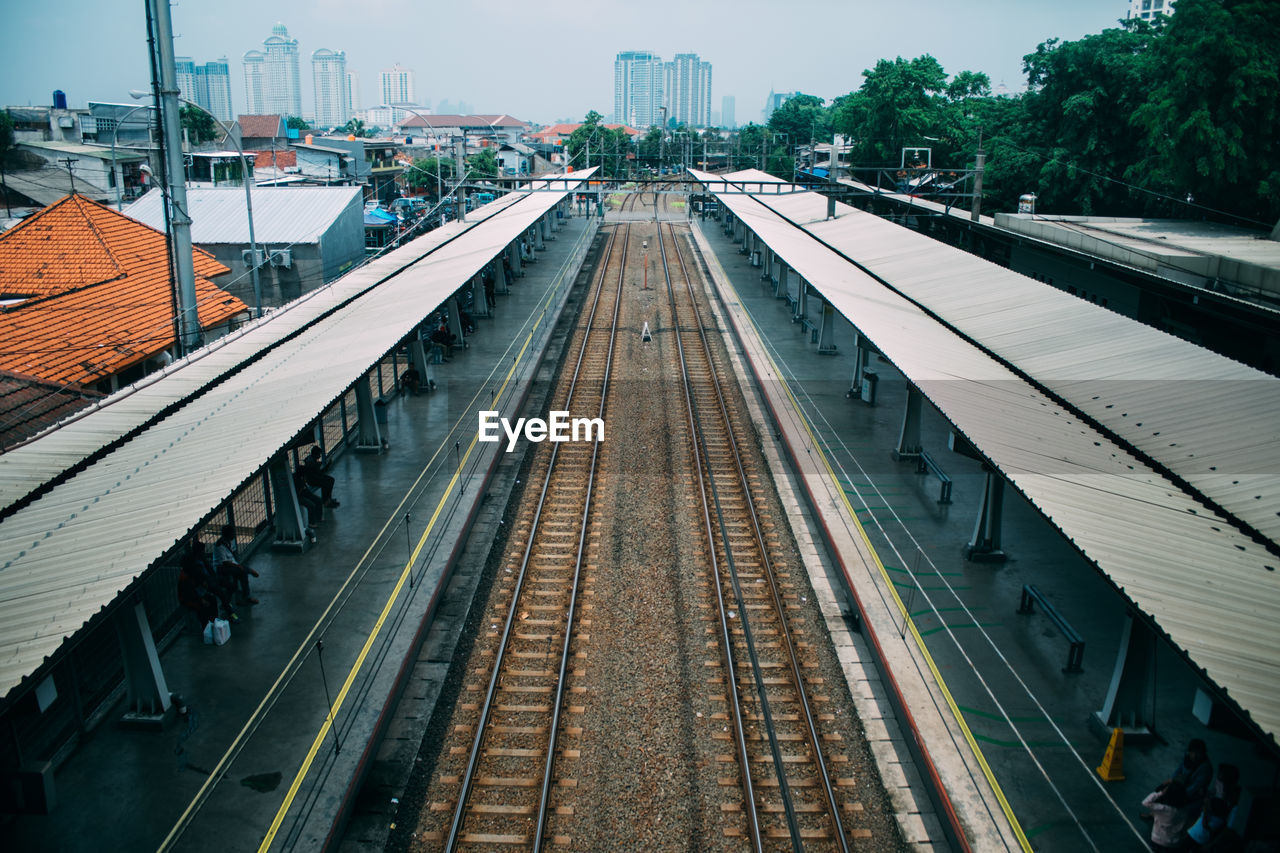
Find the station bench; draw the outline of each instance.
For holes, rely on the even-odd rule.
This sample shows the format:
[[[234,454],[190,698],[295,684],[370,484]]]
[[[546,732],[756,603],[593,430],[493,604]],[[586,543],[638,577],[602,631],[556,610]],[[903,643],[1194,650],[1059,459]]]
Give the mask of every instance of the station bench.
[[[1079,673],[1083,671],[1082,665],[1085,643],[1083,639],[1033,584],[1027,584],[1022,587],[1020,604],[1017,614],[1030,614],[1034,612],[1033,602],[1039,602],[1045,613],[1063,633],[1070,644],[1066,666],[1063,670],[1064,673]]]

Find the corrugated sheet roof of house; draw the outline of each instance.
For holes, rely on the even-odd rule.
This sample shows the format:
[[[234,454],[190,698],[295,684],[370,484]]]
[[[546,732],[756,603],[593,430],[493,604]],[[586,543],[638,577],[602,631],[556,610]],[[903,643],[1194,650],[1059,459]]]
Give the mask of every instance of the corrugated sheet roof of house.
[[[412,115],[399,125],[403,127],[415,127],[420,126],[441,127],[527,127],[529,123],[515,118],[506,114],[480,114],[468,115],[446,114],[420,116]]]
[[[165,234],[78,195],[72,194],[0,235],[0,287],[7,296],[29,298],[0,312],[0,368],[60,384],[88,386],[174,345],[174,304]],[[206,329],[248,310],[245,304],[209,280],[230,270],[203,251],[193,251],[200,325]]]
[[[363,191],[360,187],[335,186],[283,188],[257,187],[252,193],[255,240],[260,244],[314,244]],[[196,245],[230,244],[249,244],[244,187],[214,188],[189,188],[187,194],[192,240]],[[160,191],[152,190],[124,210],[128,215],[149,226],[163,227],[164,210]]]

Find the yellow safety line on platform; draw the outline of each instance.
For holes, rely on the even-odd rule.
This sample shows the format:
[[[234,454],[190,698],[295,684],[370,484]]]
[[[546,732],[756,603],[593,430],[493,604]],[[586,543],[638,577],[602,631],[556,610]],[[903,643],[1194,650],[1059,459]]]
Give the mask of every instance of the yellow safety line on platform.
[[[269,849],[311,766],[333,724],[333,720],[340,709],[352,684],[362,668],[366,658],[399,596],[417,559],[423,548],[478,441],[479,435],[478,429],[459,463],[439,502],[363,646],[326,717],[316,735],[310,748],[270,826],[259,848],[259,853],[264,853]],[[500,399],[532,342],[535,333],[546,316],[546,307],[550,305],[550,300],[563,284],[564,272],[563,267],[556,280],[548,290],[547,304],[527,335],[525,341],[494,398]]]
[[[967,742],[979,763],[988,782],[991,786],[1023,850],[1030,853],[1033,849],[961,712],[925,643],[862,524],[859,520],[821,444],[814,432],[808,416],[793,393],[789,384],[766,348],[761,347],[764,355],[801,421],[832,483],[836,484],[838,492],[848,514],[863,540],[927,664]],[[732,282],[726,274],[724,280],[737,298],[747,320],[762,343],[765,339]]]

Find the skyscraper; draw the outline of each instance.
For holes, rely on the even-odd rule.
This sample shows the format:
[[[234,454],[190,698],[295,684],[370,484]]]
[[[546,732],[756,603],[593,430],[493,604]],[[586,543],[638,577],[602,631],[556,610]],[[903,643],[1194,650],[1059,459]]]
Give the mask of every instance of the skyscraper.
[[[176,82],[179,89],[180,98],[200,103],[197,93],[195,64],[193,58],[182,56],[175,56],[175,64]]]
[[[345,124],[350,117],[349,94],[345,58],[345,52],[321,48],[312,53],[313,76],[315,100],[315,122],[318,127],[339,127]]]
[[[197,101],[220,120],[230,122],[233,117],[229,63],[225,56],[195,68]]]
[[[729,96],[727,95],[722,97],[721,122],[721,127],[728,129],[732,129],[736,128],[735,114],[736,100],[735,96]]]
[[[264,40],[264,51],[250,50],[243,56],[248,114],[277,114],[288,117],[302,115],[301,100],[298,41],[288,37],[287,28],[280,22],[273,27],[272,35]]]
[[[664,63],[657,55],[644,51],[627,51],[617,54],[615,62],[615,91],[614,114],[616,121],[640,129],[661,123],[662,119],[660,109],[663,104]]]
[[[676,54],[671,62],[665,63],[665,99],[671,117],[692,127],[704,127],[710,124],[712,81],[712,68],[710,63],[701,61],[697,54]]]
[[[225,57],[197,66],[191,57],[175,57],[176,78],[181,98],[193,102],[206,109],[219,120],[230,121],[232,117],[229,70],[229,65]]]
[[[357,72],[348,71],[346,74],[346,82],[349,112],[353,115],[361,110],[361,100],[359,96],[359,76]]]
[[[381,103],[388,104],[405,104],[412,105],[416,104],[415,95],[415,76],[412,70],[402,67],[397,63],[391,69],[380,71],[380,83]]]

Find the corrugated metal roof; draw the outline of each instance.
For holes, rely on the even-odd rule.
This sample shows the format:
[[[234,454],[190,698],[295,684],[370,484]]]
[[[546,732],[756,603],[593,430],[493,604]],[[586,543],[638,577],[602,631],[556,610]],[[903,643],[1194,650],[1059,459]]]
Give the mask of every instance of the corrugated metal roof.
[[[0,694],[6,695],[130,584],[257,471],[463,283],[570,190],[509,195],[486,207],[484,219],[437,230],[307,296],[292,308],[270,316],[119,401],[0,458],[6,481],[5,505],[133,430],[147,427],[0,523]],[[178,408],[154,423],[148,423],[170,402]]]
[[[1217,450],[1236,444],[1256,446],[1275,436],[1273,425],[1259,435],[1246,426],[1233,442],[1237,413],[1215,396],[1202,404],[1185,399],[1183,409],[1202,410],[1185,426],[1160,385],[1132,375],[1129,382],[1104,382],[1147,361],[1151,330],[1097,308],[1083,319],[1102,326],[1110,346],[1082,346],[1091,329],[1055,336],[1052,320],[1075,314],[1050,288],[1017,286],[1005,296],[991,282],[1012,274],[963,253],[911,263],[930,254],[931,240],[911,233],[920,244],[878,227],[879,220],[842,211],[837,220],[825,221],[826,200],[817,196],[719,194],[721,201],[875,344],[889,361],[916,384],[950,422],[1091,561],[1267,733],[1280,731],[1280,575],[1278,558],[1119,444],[943,323],[767,207],[779,207],[804,218],[810,228],[905,289],[910,276],[917,296],[934,298],[969,324],[976,340],[1021,334],[1028,310],[1042,323],[1024,334],[1037,348],[1017,351],[1039,373],[1101,413],[1103,424],[1134,432],[1170,429],[1194,445],[1199,440]],[[1240,366],[1192,347],[1197,356],[1154,373],[1159,381],[1240,376]],[[1034,315],[1038,294],[1055,297],[1049,316]],[[1239,416],[1249,425],[1258,403],[1256,398]],[[695,172],[696,177],[714,182],[724,177]],[[986,267],[981,276],[969,259]],[[1132,334],[1141,345],[1125,344]]]
[[[917,304],[1096,421],[1231,515],[1280,546],[1280,379],[875,216],[838,203],[836,219],[826,220],[827,200],[814,192],[769,197],[765,203],[852,259]]]
[[[324,187],[270,188],[256,187],[252,191],[255,238],[259,244],[274,243],[301,244],[316,243],[349,206],[361,209],[361,187]],[[249,244],[246,201],[243,187],[228,188],[187,188],[192,240],[196,245],[219,244]],[[124,213],[154,228],[164,229],[163,198],[159,190],[152,190],[124,209]]]

